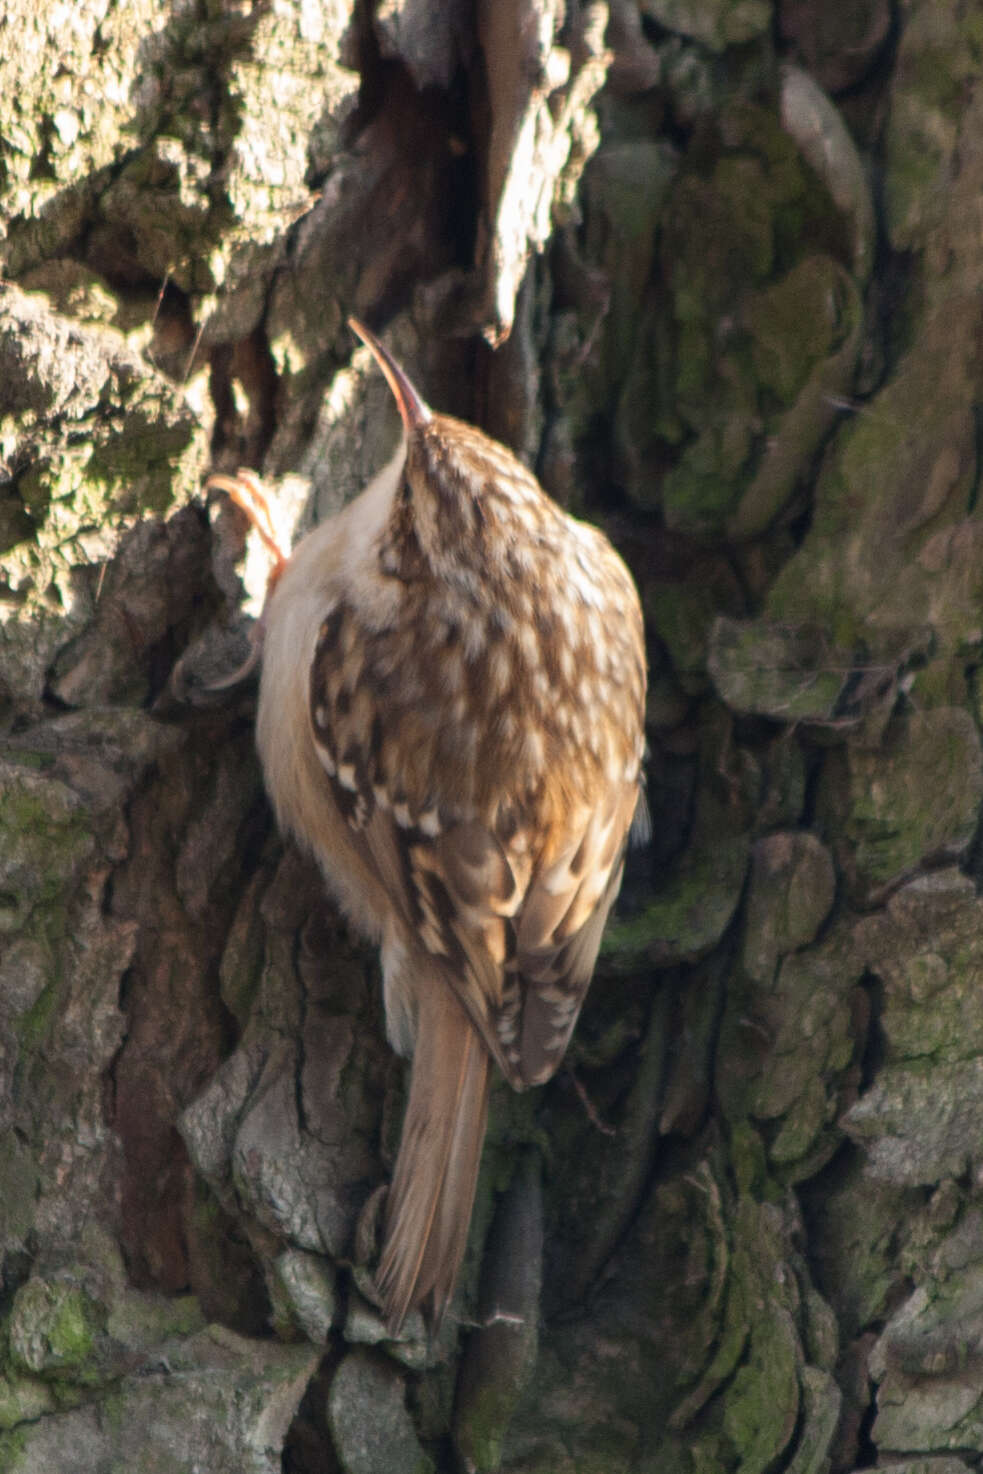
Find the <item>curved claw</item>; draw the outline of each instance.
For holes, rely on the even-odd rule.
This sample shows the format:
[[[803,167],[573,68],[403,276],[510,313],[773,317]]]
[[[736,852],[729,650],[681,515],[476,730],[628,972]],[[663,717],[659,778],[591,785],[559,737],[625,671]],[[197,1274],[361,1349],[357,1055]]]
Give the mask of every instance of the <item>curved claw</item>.
[[[262,653],[262,630],[251,638],[251,649],[245,660],[232,672],[214,681],[203,683],[203,690],[209,693],[219,693],[233,688],[248,679],[256,669],[260,661]]]
[[[284,552],[278,541],[268,500],[259,477],[251,471],[242,467],[234,477],[221,473],[214,473],[206,480],[206,490],[214,489],[224,491],[245,514],[275,561],[270,574],[268,586],[271,590],[287,563],[289,555]]]

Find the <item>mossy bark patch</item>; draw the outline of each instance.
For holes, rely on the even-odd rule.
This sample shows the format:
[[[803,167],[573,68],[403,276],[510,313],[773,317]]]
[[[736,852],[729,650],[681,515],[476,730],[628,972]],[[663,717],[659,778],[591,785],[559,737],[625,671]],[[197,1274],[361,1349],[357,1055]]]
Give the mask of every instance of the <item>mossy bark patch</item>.
[[[209,1474],[276,1474],[280,1467],[280,1444],[318,1358],[309,1349],[251,1342],[216,1327],[167,1348],[168,1366],[151,1359],[139,1374],[124,1376],[98,1410],[94,1405],[47,1416],[0,1436],[0,1467],[8,1474],[30,1474],[39,1469],[71,1469],[82,1474],[99,1474],[107,1468],[124,1467],[138,1474],[176,1474],[205,1460]]]
[[[4,1285],[0,1468],[226,1474],[471,1464],[546,1474],[813,1474],[891,1460],[908,1474],[964,1472],[980,1443],[981,1122],[978,917],[983,530],[980,512],[981,19],[963,0],[861,1],[621,5],[340,3],[28,8],[12,0],[0,66],[4,277],[0,317],[0,928],[0,1256]],[[252,749],[250,692],[206,705],[160,694],[186,648],[224,650],[242,585],[261,606],[268,570],[255,553],[243,564],[237,515],[197,499],[207,461],[292,473],[289,522],[301,528],[340,509],[392,453],[397,427],[387,388],[343,326],[350,311],[379,328],[433,403],[507,439],[566,506],[608,528],[643,588],[653,677],[648,730],[653,843],[631,851],[623,897],[565,1071],[544,1091],[496,1095],[465,1272],[440,1338],[427,1346],[419,1322],[394,1346],[373,1306],[376,1235],[406,1092],[382,1033],[377,964],[331,909],[315,869],[274,837]]]
[[[49,667],[59,647],[84,630],[98,608],[103,566],[120,547],[121,535],[145,515],[163,514],[187,501],[197,490],[206,452],[205,429],[181,392],[147,367],[117,330],[78,323],[51,310],[42,296],[6,289],[0,302],[0,440],[5,458],[19,472],[5,493],[19,520],[11,524],[2,570],[6,595],[0,637],[7,701],[38,701]],[[122,634],[118,615],[114,641],[121,647],[139,624]]]
[[[945,707],[901,717],[876,749],[853,744],[833,755],[827,770],[823,799],[840,835],[836,850],[853,892],[862,902],[880,895],[886,887],[910,874],[919,863],[937,857],[957,858],[965,854],[976,831],[978,806],[983,795],[983,758],[976,726],[966,709]]]
[[[835,873],[831,854],[819,840],[807,832],[783,832],[761,838],[753,848],[742,960],[746,971],[759,982],[767,983],[780,957],[813,941],[832,906],[835,892]]]

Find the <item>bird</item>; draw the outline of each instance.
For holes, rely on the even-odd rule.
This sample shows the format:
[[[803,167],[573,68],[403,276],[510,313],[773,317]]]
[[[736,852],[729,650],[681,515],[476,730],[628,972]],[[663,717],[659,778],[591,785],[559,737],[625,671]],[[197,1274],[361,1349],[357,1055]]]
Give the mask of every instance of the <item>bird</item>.
[[[397,453],[354,500],[303,538],[288,557],[278,545],[262,482],[250,471],[210,478],[249,514],[274,558],[260,628],[263,651],[255,734],[265,782],[279,825],[315,857],[333,895],[357,930],[380,946],[387,1037],[395,1052],[413,1060],[402,1135],[386,1203],[375,1287],[390,1336],[399,1336],[409,1311],[419,1308],[431,1332],[439,1328],[453,1293],[467,1241],[485,1132],[493,1067],[518,1091],[549,1081],[563,1058],[592,975],[605,923],[620,887],[629,832],[643,822],[646,666],[642,611],[633,578],[604,533],[562,510],[511,450],[462,420],[432,411],[395,358],[366,325],[349,319],[388,381],[402,421]]]

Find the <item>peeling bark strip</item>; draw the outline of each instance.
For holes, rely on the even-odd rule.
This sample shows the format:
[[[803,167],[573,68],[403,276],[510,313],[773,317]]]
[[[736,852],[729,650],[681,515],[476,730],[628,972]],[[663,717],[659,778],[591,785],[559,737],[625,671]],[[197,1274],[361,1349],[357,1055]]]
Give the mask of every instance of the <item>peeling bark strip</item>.
[[[400,0],[354,3],[40,5],[8,0],[0,20],[0,1178],[0,1467],[18,1474],[192,1465],[209,1474],[481,1470],[851,1470],[876,1463],[959,1474],[979,1462],[982,1093],[980,1075],[980,341],[983,107],[975,7],[939,0],[611,0],[611,5]],[[390,455],[396,434],[385,391],[342,327],[350,312],[381,328],[430,399],[513,445],[562,503],[606,526],[641,583],[650,640],[650,848],[636,855],[572,1063],[605,1137],[566,1078],[519,1104],[496,1095],[458,1326],[386,1347],[366,1287],[404,1099],[380,1029],[374,967],[322,900],[318,876],[273,838],[253,756],[249,688],[206,706],[202,689],[238,661],[243,589],[261,601],[267,566],[233,513],[198,499],[206,471],[255,464],[276,481],[297,530],[339,509]]]
[[[555,220],[571,211],[582,168],[597,145],[596,121],[589,107],[604,82],[610,56],[603,44],[605,15],[602,7],[567,7],[557,0],[504,0],[483,0],[478,6],[477,26],[490,102],[491,126],[486,162],[487,237],[478,250],[478,262],[487,279],[482,311],[489,319],[488,336],[493,345],[508,336],[512,326],[517,295],[532,252],[542,250],[551,236]]]

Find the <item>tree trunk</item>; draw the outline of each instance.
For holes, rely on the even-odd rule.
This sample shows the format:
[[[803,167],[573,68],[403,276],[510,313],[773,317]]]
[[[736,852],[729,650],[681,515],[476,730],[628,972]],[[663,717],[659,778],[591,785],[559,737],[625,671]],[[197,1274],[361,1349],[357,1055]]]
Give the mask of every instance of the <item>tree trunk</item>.
[[[719,0],[441,0],[98,3],[53,7],[11,0],[0,20],[0,203],[4,224],[0,346],[0,1474],[444,1470],[690,1474],[844,1471],[873,1464],[955,1474],[983,1455],[983,1199],[983,937],[979,665],[983,648],[983,519],[980,515],[983,119],[977,18],[960,0]],[[275,489],[284,535],[295,536],[355,495],[393,447],[397,422],[383,381],[344,323],[351,312],[382,331],[434,406],[474,421],[514,447],[563,505],[604,527],[634,569],[648,623],[651,843],[636,851],[564,1073],[521,1099],[496,1083],[468,1256],[452,1310],[433,1345],[416,1324],[392,1344],[372,1299],[377,1230],[404,1102],[405,1075],[385,1044],[376,956],[345,930],[310,863],[275,834],[252,745],[255,687],[208,690],[243,658],[265,587],[265,555],[204,473],[253,465]]]

